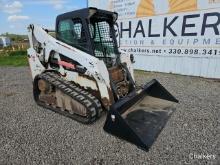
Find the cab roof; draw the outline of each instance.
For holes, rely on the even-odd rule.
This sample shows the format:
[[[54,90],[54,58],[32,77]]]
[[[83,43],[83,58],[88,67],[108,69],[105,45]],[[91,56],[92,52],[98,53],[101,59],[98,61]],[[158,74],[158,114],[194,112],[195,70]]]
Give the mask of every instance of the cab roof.
[[[95,8],[91,7],[87,8],[86,8],[73,11],[69,12],[59,15],[58,15],[56,20],[58,21],[66,19],[76,18],[85,19],[89,19],[93,17],[93,18],[102,19],[102,18],[104,19],[108,19],[114,21],[112,22],[116,22],[117,18],[118,18],[118,14],[115,12],[108,11]]]

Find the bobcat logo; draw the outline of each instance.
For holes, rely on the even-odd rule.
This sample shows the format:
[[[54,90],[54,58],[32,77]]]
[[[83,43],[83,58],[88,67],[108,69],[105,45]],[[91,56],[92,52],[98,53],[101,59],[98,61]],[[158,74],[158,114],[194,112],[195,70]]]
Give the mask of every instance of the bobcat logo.
[[[151,16],[156,15],[168,13],[176,13],[181,12],[192,11],[197,10],[197,0],[141,0],[139,5],[138,6],[136,14],[137,17],[147,16]]]

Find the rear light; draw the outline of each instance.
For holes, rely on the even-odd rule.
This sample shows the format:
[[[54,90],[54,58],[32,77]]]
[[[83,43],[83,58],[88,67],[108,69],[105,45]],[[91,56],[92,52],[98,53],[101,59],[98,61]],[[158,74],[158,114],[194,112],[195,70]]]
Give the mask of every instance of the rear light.
[[[135,63],[134,56],[135,55],[131,54],[130,57],[131,62],[134,63]]]

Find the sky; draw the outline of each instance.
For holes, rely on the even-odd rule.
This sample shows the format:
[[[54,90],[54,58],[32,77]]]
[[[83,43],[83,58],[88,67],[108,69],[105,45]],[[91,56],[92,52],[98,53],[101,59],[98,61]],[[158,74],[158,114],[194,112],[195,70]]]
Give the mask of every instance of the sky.
[[[37,24],[45,28],[51,29],[55,29],[55,24],[56,16],[60,14],[78,9],[87,7],[87,0],[0,0],[0,34],[8,32],[8,33],[21,34],[26,34],[27,32],[27,26],[30,24]]]

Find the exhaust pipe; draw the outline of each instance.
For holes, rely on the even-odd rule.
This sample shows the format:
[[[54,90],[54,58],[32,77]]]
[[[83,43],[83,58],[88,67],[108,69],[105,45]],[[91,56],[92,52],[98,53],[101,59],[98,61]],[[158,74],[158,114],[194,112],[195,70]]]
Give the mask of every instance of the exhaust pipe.
[[[113,105],[111,107],[108,113],[106,121],[103,129],[107,132],[111,134],[127,141],[134,144],[138,147],[146,151],[148,151],[165,125],[169,118],[175,110],[173,106],[174,103],[178,103],[178,100],[167,91],[157,80],[153,79],[148,83],[144,86],[143,90],[139,93],[132,93],[119,101]]]

